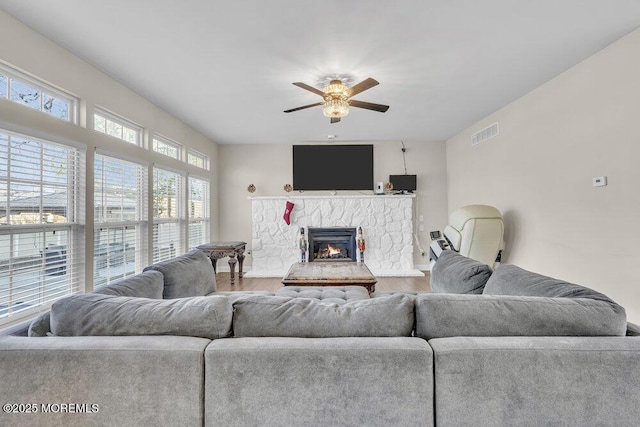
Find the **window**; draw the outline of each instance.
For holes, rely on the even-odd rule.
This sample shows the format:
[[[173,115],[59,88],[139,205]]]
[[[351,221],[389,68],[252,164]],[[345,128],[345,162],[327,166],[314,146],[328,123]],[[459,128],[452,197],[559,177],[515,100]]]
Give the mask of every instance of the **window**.
[[[84,229],[83,225],[85,172],[84,153],[74,148],[0,130],[0,236],[0,324],[8,323],[16,313],[32,314],[58,298],[84,290]]]
[[[96,153],[95,161],[94,194],[95,225],[94,230],[94,286],[100,286],[140,272],[146,262],[147,202],[147,168],[139,164]]]
[[[183,253],[183,235],[182,231],[184,214],[183,179],[180,174],[162,169],[154,168],[153,177],[153,263],[174,257]]]
[[[200,168],[209,170],[208,161],[208,157],[194,150],[189,149],[187,153],[187,163]]]
[[[136,145],[141,146],[142,144],[142,128],[127,120],[116,116],[96,107],[94,114],[94,130]]]
[[[153,151],[154,151],[172,158],[179,160],[181,159],[181,148],[180,144],[174,142],[158,136],[154,136],[153,141]]]
[[[45,83],[29,77],[16,70],[0,66],[0,98],[4,98],[20,104],[37,110],[69,122],[77,123],[76,116],[76,110],[78,103],[78,99],[66,93],[56,89],[50,86]]]
[[[209,226],[210,218],[209,195],[209,182],[205,180],[192,177],[189,177],[188,184],[188,214],[189,220],[188,233],[189,245],[191,249],[196,247],[209,241]]]

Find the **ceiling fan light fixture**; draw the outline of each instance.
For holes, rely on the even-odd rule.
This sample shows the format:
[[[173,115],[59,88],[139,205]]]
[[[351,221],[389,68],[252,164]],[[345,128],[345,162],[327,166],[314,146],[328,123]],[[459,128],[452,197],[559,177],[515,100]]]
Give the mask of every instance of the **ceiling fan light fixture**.
[[[349,105],[347,101],[342,99],[337,99],[333,98],[326,101],[323,105],[323,112],[324,116],[331,118],[341,118],[347,116],[349,112]]]
[[[349,88],[343,84],[341,80],[332,80],[328,86],[324,87],[323,91],[327,96],[334,97],[347,98],[345,93]]]

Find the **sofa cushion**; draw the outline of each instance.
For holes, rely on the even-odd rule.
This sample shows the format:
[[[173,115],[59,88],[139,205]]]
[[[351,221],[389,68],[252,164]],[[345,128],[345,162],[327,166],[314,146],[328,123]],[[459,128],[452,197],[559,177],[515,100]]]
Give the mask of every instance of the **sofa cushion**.
[[[104,295],[91,293],[70,296],[55,302],[51,309],[51,331],[56,336],[87,336],[91,335],[104,336],[146,335],[177,335],[199,337],[214,339],[230,336],[233,312],[231,303],[225,296],[211,296],[164,300]]]
[[[167,299],[176,298],[181,298],[195,296],[204,296],[216,291],[216,281],[213,267],[209,258],[201,251],[196,249],[185,254],[171,259],[154,264],[145,268],[144,271],[153,270],[161,272],[164,276],[164,285],[163,298]]]
[[[414,320],[413,303],[407,295],[395,295],[390,297],[353,301],[340,305],[303,298],[275,297],[250,297],[235,302],[233,323],[234,335],[238,337],[372,337],[399,336],[409,336],[412,332]]]
[[[162,299],[163,295],[164,283],[162,272],[150,270],[134,276],[126,278],[110,284],[98,287],[93,292],[95,293],[116,296],[125,296],[156,299]]]
[[[277,296],[297,298],[307,298],[312,299],[326,303],[334,303],[340,305],[344,304],[350,301],[365,300],[370,299],[369,294],[365,287],[361,286],[285,286],[276,292]]]
[[[485,295],[425,294],[417,297],[415,302],[416,322],[416,335],[425,339],[460,336],[620,336],[626,333],[626,317],[624,309],[617,305],[601,301],[582,298],[556,298],[513,296]]]
[[[433,292],[444,293],[469,294],[481,294],[485,285],[492,274],[491,268],[487,265],[459,254],[456,251],[444,250],[433,267],[430,277],[430,284]]]
[[[502,264],[496,270],[490,277],[485,286],[483,293],[489,295],[501,295],[534,296],[558,298],[562,297],[567,298],[587,298],[614,304],[616,303],[605,295],[589,288],[563,281],[525,270],[514,265]]]

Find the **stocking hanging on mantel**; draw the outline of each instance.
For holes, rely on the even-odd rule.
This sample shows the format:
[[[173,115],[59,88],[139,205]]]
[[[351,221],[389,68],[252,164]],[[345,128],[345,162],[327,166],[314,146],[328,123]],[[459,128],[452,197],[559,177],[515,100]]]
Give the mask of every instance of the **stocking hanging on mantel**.
[[[283,217],[287,225],[290,225],[290,216],[292,209],[293,211],[294,203],[287,201],[286,204],[285,211]]]

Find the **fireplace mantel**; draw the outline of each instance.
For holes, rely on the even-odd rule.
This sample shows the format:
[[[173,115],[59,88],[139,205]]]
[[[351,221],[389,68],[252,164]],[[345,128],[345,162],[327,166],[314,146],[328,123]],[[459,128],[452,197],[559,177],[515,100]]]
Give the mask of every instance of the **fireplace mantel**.
[[[252,239],[252,269],[244,275],[250,277],[282,277],[292,264],[299,261],[298,237],[300,227],[362,227],[366,243],[365,262],[375,276],[423,276],[422,272],[413,267],[413,194],[403,195],[364,195],[360,194],[320,195],[291,194],[286,196],[257,196],[249,197],[252,203],[253,234]],[[288,226],[283,218],[286,201],[294,203]]]

